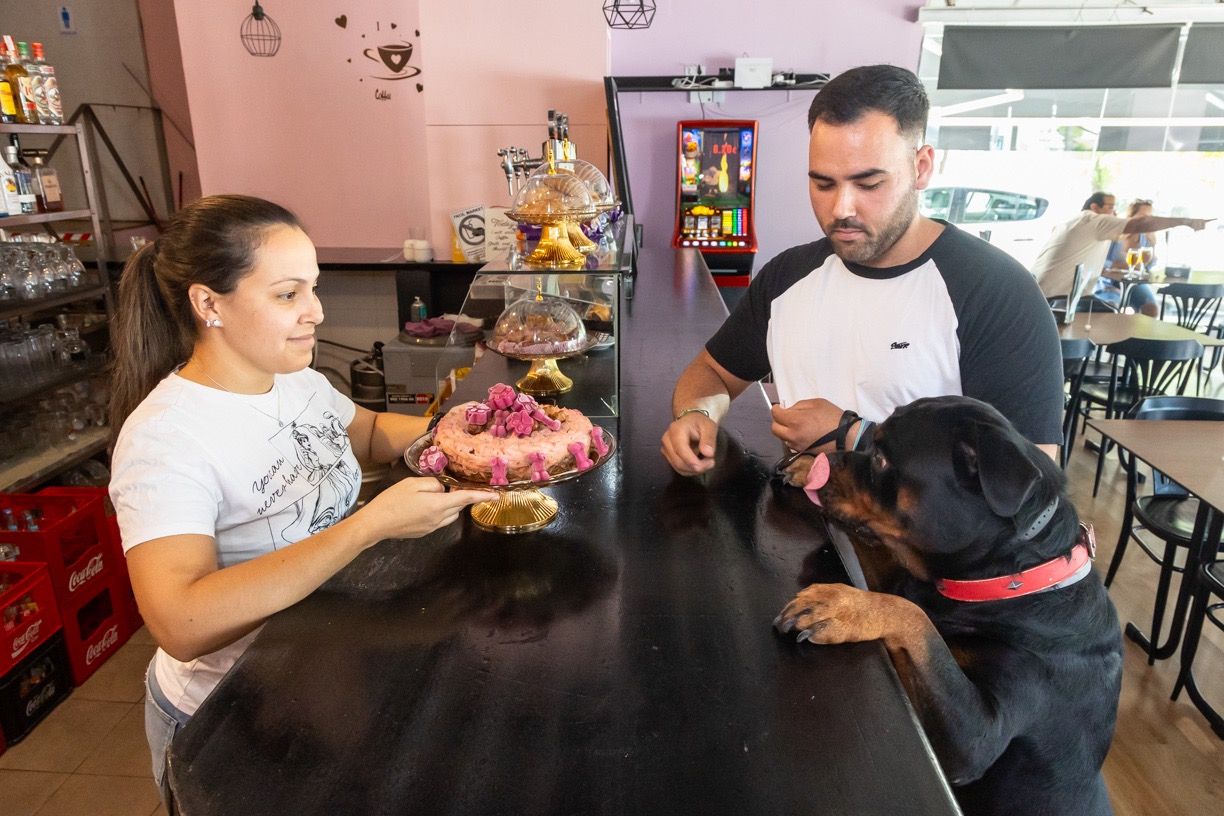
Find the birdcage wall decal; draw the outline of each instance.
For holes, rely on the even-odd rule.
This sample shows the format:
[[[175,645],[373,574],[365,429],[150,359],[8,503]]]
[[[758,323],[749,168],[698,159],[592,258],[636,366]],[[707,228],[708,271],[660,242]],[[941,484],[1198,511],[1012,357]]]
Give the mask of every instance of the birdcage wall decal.
[[[281,42],[281,33],[279,27],[271,17],[267,15],[259,2],[255,2],[251,14],[244,19],[240,28],[240,39],[250,55],[260,57],[272,57],[278,52]]]
[[[602,7],[608,26],[614,29],[642,29],[650,27],[656,10],[655,0],[605,0]]]

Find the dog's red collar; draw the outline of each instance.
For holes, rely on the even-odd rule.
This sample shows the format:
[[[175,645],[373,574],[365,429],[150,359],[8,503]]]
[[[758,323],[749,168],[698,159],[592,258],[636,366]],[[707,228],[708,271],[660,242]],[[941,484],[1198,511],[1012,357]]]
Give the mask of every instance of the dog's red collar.
[[[1083,577],[1091,569],[1090,562],[1095,556],[1095,536],[1092,526],[1080,523],[1081,531],[1076,543],[1068,555],[1058,557],[1037,566],[1012,575],[976,580],[959,580],[941,579],[936,582],[936,588],[944,596],[956,601],[975,602],[998,600],[1019,597],[1071,584]]]

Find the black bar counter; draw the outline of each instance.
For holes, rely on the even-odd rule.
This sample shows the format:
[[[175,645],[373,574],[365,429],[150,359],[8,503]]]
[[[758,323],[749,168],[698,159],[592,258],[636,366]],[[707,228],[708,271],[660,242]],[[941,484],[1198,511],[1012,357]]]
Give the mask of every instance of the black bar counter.
[[[552,525],[536,533],[505,537],[480,531],[467,518],[422,540],[381,542],[303,602],[275,616],[173,744],[170,781],[184,816],[248,814],[429,814],[623,814],[633,816],[692,814],[954,814],[958,811],[880,643],[828,647],[800,645],[774,634],[770,622],[798,588],[815,580],[845,580],[842,567],[813,524],[808,501],[799,491],[771,486],[767,477],[781,446],[769,433],[768,405],[758,385],[736,401],[719,436],[719,467],[699,479],[675,477],[658,452],[675,379],[726,315],[714,285],[697,252],[644,254],[629,298],[622,299],[620,419],[608,421],[621,446],[613,460],[592,473],[549,489],[561,508]],[[455,396],[460,401],[484,386],[501,358],[487,354]]]

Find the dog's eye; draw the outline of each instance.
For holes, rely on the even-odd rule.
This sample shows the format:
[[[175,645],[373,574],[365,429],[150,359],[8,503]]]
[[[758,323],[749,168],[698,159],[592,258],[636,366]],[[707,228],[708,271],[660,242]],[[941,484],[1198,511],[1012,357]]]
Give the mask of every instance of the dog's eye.
[[[872,468],[878,472],[886,470],[888,467],[889,463],[886,457],[881,452],[877,451],[872,455]]]

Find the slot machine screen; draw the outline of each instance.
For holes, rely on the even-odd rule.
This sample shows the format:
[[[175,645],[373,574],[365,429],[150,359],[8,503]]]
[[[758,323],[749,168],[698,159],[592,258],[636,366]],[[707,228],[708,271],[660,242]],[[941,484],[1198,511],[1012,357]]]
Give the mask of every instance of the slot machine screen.
[[[703,252],[732,253],[752,253],[756,251],[753,207],[755,182],[756,121],[695,120],[678,122],[678,145],[677,216],[673,247],[697,247]]]

